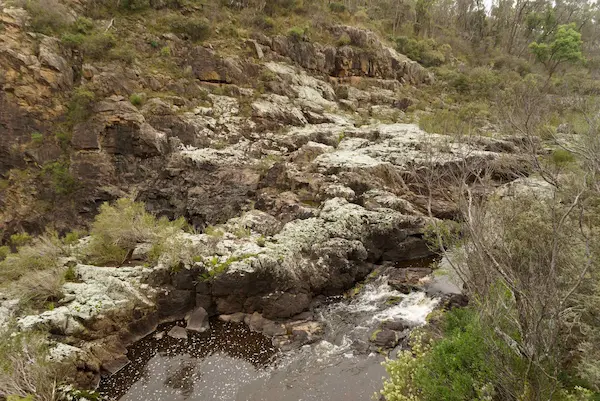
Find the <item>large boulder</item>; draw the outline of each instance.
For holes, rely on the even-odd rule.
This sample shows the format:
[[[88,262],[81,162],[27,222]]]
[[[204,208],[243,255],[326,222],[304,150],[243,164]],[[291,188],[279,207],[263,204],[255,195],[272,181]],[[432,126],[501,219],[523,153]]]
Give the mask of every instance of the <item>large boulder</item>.
[[[93,118],[75,126],[72,141],[74,148],[81,150],[101,150],[109,154],[118,155],[133,155],[139,157],[147,157],[156,156],[167,152],[168,146],[166,135],[156,130],[146,122],[142,114],[130,102],[119,96],[113,96],[95,105]]]

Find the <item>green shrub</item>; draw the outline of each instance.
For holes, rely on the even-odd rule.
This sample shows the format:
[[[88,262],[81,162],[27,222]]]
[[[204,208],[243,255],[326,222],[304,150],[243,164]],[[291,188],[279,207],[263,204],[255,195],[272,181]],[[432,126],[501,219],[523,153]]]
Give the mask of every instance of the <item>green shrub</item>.
[[[86,120],[91,114],[96,98],[95,93],[82,86],[74,90],[68,105],[68,117],[71,123],[74,124]]]
[[[78,182],[69,170],[69,164],[64,161],[58,161],[44,165],[42,169],[42,173],[50,182],[55,193],[59,195],[68,195],[74,192],[79,186]]]
[[[86,39],[86,35],[79,33],[66,33],[61,36],[61,40],[64,45],[69,48],[76,49],[82,47],[83,44]]]
[[[16,248],[26,245],[32,242],[33,238],[27,233],[23,232],[24,233],[17,233],[10,236],[10,244]]]
[[[132,94],[129,99],[132,105],[137,106],[141,106],[143,103],[143,98],[141,95],[137,94]]]
[[[68,282],[72,282],[77,280],[77,273],[74,266],[69,266],[65,272],[64,271],[63,277],[64,281]]]
[[[161,244],[163,250],[175,253],[180,252],[184,245],[181,241],[176,241],[176,237],[180,234],[187,224],[183,218],[171,221],[164,217],[158,219],[150,213],[146,212],[144,204],[123,197],[111,205],[105,202],[102,206],[92,225],[90,241],[83,251],[86,258],[92,262],[100,264],[124,262],[129,252],[133,250],[138,243]]]
[[[65,148],[70,144],[72,137],[72,133],[67,131],[59,131],[55,133],[55,137],[61,147]]]
[[[336,2],[333,2],[329,3],[329,8],[332,12],[337,13],[344,13],[346,10],[346,6],[342,3]]]
[[[81,233],[78,231],[73,231],[68,233],[62,238],[62,242],[67,246],[76,245],[79,241],[81,237]]]
[[[36,132],[31,133],[31,142],[34,144],[39,144],[43,143],[44,137],[42,133],[36,131]]]
[[[551,157],[554,164],[558,166],[563,166],[571,163],[575,161],[575,157],[572,153],[567,150],[559,148],[560,149],[555,149],[552,153]]]
[[[447,45],[441,45],[432,39],[426,39],[422,40],[410,38],[405,36],[396,37],[396,47],[399,52],[414,60],[419,62],[425,66],[429,67],[434,66],[440,66],[446,62],[446,54],[450,52],[451,48]]]
[[[67,28],[69,24],[68,18],[69,12],[68,8],[66,7],[57,0],[22,0],[21,3],[22,7],[26,9],[31,18],[30,22],[31,30],[48,35],[50,35],[61,32]]]
[[[163,57],[170,57],[171,55],[171,51],[170,47],[166,46],[164,47],[162,47],[160,51],[160,56]]]
[[[93,32],[94,28],[94,24],[93,20],[90,19],[85,17],[78,17],[72,25],[71,28],[74,31],[78,33],[85,34],[89,34]]]
[[[495,373],[489,360],[489,349],[484,336],[484,332],[476,312],[470,309],[456,308],[445,314],[443,321],[444,337],[438,340],[426,341],[423,331],[415,331],[411,337],[412,351],[401,351],[396,360],[387,360],[384,365],[390,377],[384,384],[383,394],[388,401],[406,401],[410,400],[427,401],[455,401],[492,399],[494,389],[492,384]]]
[[[9,328],[0,333],[0,394],[7,395],[9,400],[55,400],[57,382],[63,381],[67,373],[63,367],[54,363],[49,360],[49,349],[46,334],[35,332],[18,332]]]
[[[287,33],[288,37],[289,37],[295,40],[303,40],[305,37],[306,33],[306,29],[297,26],[293,26],[295,27],[290,28]]]
[[[55,232],[48,232],[41,236],[34,238],[29,244],[20,246],[17,252],[9,254],[0,264],[0,282],[5,281],[15,280],[33,271],[37,271],[49,269],[55,269],[59,267],[59,258],[64,255],[62,244]]]
[[[0,262],[4,260],[11,252],[10,247],[5,245],[6,246],[0,246]]]
[[[253,21],[254,25],[259,28],[263,30],[268,31],[273,30],[275,27],[275,22],[272,17],[266,16],[261,14],[256,16]]]
[[[498,88],[498,86],[501,82],[500,76],[494,71],[485,67],[476,67],[469,72],[468,77],[469,85],[472,93],[480,97],[490,98]]]
[[[220,257],[215,255],[210,259],[201,261],[206,269],[205,273],[201,275],[200,279],[204,281],[208,281],[226,272],[232,264],[236,262],[245,260],[256,256],[256,254],[246,254],[239,256],[231,256],[226,259],[222,262]]]
[[[110,33],[100,32],[102,33],[95,33],[88,36],[84,36],[80,45],[82,51],[85,57],[92,60],[101,60],[107,58],[111,50],[116,46],[117,42],[116,38]]]
[[[135,49],[128,45],[118,46],[113,48],[109,50],[108,55],[108,59],[116,61],[120,61],[127,64],[134,63],[136,54]]]
[[[340,37],[337,41],[337,45],[341,47],[350,45],[352,42],[350,37],[348,34],[344,33],[344,34],[340,36]]]
[[[192,17],[187,17],[180,15],[173,15],[166,20],[172,32],[186,37],[195,42],[201,42],[209,38],[212,30],[210,23],[206,18]]]

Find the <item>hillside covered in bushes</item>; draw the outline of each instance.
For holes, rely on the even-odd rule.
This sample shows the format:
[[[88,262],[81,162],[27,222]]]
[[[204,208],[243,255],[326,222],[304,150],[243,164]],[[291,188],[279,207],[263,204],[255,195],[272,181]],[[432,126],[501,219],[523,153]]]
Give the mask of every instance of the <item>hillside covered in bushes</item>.
[[[312,309],[316,299],[356,291],[383,267],[434,256],[441,266],[432,275],[451,275],[469,301],[467,307],[438,309],[401,344],[398,330],[387,330],[400,352],[385,351],[387,375],[379,395],[388,401],[489,400],[600,400],[600,258],[598,207],[600,200],[600,4],[583,0],[343,0],[0,0],[0,329],[7,333],[0,342],[0,400],[58,400],[100,396],[92,391],[97,379],[126,358],[126,346],[164,321],[179,319],[193,308],[204,308],[210,316],[256,313],[288,328],[273,335],[277,344],[295,343],[293,318]],[[402,289],[423,290],[404,273]]]

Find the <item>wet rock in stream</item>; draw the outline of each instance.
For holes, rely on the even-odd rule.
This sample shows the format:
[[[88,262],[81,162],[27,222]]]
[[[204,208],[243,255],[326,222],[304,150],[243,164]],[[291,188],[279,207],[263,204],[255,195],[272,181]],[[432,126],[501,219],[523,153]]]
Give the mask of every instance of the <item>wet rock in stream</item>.
[[[191,400],[256,401],[306,400],[311,401],[367,401],[381,385],[381,377],[386,373],[380,363],[385,359],[380,353],[382,347],[393,347],[406,336],[411,328],[425,323],[425,317],[439,304],[437,299],[427,297],[423,291],[403,294],[389,286],[387,276],[369,279],[352,298],[332,297],[323,299],[309,312],[302,313],[287,321],[274,321],[257,314],[234,313],[210,320],[210,330],[203,333],[187,331],[188,339],[176,339],[164,334],[179,326],[184,331],[183,322],[160,326],[156,334],[148,336],[129,347],[128,355],[131,363],[112,376],[103,380],[100,389],[112,399],[127,401]],[[374,330],[379,333],[370,341]]]

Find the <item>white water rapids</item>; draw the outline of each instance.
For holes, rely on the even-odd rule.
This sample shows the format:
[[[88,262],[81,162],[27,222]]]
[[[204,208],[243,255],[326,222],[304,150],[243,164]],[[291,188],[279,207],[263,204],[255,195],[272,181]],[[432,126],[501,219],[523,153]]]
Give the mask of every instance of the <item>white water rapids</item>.
[[[113,377],[115,382],[106,388],[107,394],[119,400],[134,401],[184,400],[255,401],[367,401],[380,389],[385,372],[381,364],[384,358],[370,346],[369,337],[382,321],[400,319],[415,326],[425,324],[425,318],[439,302],[420,291],[405,295],[391,288],[387,283],[386,277],[380,277],[365,285],[352,299],[340,299],[329,301],[315,310],[315,317],[325,325],[325,333],[321,341],[296,350],[276,353],[269,346],[267,340],[242,328],[225,325],[213,329],[209,337],[195,341],[192,337],[185,346],[157,345],[155,339],[142,346],[145,357],[137,359],[121,373],[122,378]]]

